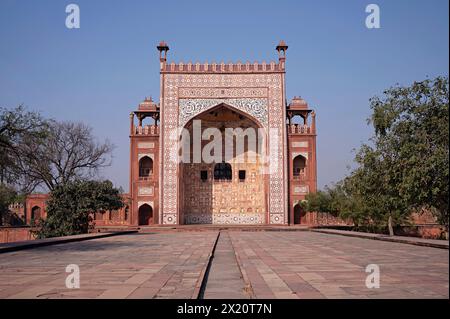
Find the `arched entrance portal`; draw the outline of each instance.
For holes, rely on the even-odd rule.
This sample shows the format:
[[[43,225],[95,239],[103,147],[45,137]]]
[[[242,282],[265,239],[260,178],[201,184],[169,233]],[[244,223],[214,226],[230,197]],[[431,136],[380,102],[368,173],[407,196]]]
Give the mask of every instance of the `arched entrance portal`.
[[[305,224],[306,222],[305,218],[306,214],[306,212],[302,209],[300,204],[296,204],[294,207],[294,224]]]
[[[261,150],[265,148],[266,139],[265,132],[261,130],[261,125],[249,115],[225,104],[221,104],[194,117],[185,127],[189,133],[188,144],[182,137],[183,149],[183,159],[180,165],[179,175],[180,193],[180,222],[186,224],[262,224],[267,222],[267,176]],[[195,140],[196,136],[203,136],[201,141]],[[194,148],[194,144],[201,147]]]
[[[139,213],[138,211],[139,217],[139,225],[149,225],[153,224],[153,210],[151,206],[147,204],[143,204],[139,209]]]

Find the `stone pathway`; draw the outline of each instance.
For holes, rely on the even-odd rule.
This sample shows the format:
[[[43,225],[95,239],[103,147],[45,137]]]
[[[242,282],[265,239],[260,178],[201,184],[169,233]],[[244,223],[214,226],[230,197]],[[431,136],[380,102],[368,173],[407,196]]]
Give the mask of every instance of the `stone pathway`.
[[[250,298],[249,292],[246,291],[246,285],[242,277],[235,255],[228,232],[223,230],[220,234],[211,264],[211,266],[207,277],[206,286],[204,293],[203,298],[208,299],[218,299],[222,298],[231,299],[246,299]]]
[[[229,232],[238,257],[241,269],[251,285],[255,298],[449,298],[449,250],[397,243],[311,232]],[[365,284],[368,273],[364,270],[370,264],[378,264],[380,271],[380,289],[368,289]]]
[[[218,233],[214,232],[202,232],[204,233],[136,234],[119,236],[31,249],[0,254],[0,298],[192,298],[196,298],[203,277],[202,272],[206,267],[211,252]],[[65,271],[68,264],[77,264],[80,269],[80,289],[66,289],[65,280],[68,275]]]
[[[203,298],[413,298],[449,298],[449,251],[444,249],[305,231],[221,231],[208,274],[206,269],[218,235],[217,231],[153,232],[117,236],[36,248],[0,254],[0,298],[198,298],[203,283]],[[67,289],[64,282],[69,274],[65,271],[68,264],[76,264],[80,267],[81,289]],[[370,289],[366,287],[366,267],[371,263],[380,267],[380,289]]]

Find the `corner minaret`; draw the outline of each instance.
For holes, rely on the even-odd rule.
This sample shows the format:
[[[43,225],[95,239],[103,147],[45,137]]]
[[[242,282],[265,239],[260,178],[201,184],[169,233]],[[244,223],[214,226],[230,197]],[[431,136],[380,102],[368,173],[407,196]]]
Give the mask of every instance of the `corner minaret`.
[[[129,224],[133,226],[146,226],[160,223],[158,214],[159,206],[159,159],[160,109],[158,104],[153,101],[151,97],[147,97],[139,104],[137,109],[130,114],[130,183],[131,211]],[[137,118],[137,126],[134,122],[135,117]]]
[[[286,111],[287,119],[287,131],[289,167],[289,215],[290,224],[308,224],[313,223],[302,209],[300,202],[305,200],[306,195],[317,191],[316,135],[316,116],[314,111],[310,109],[307,102],[302,97],[294,97],[287,107]]]
[[[284,41],[282,39],[276,47],[277,52],[278,50],[279,62],[282,70],[283,69],[285,68],[286,54],[288,47]]]
[[[160,56],[160,64],[162,70],[167,61],[167,53],[169,50],[169,46],[163,41],[161,41],[157,47],[158,52],[159,50]]]

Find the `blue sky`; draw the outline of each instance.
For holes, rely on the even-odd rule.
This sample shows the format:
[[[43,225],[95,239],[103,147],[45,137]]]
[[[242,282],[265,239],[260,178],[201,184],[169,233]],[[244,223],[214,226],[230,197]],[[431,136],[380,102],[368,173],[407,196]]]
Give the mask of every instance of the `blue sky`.
[[[129,114],[145,96],[159,97],[159,65],[156,44],[163,39],[170,45],[169,61],[268,61],[276,59],[275,45],[283,38],[289,46],[287,57],[287,96],[302,95],[317,112],[318,140],[318,183],[320,187],[338,180],[348,173],[347,166],[352,164],[354,154],[352,150],[368,139],[372,132],[365,122],[370,113],[368,99],[397,83],[408,85],[413,81],[448,74],[449,66],[449,2],[445,0],[402,0],[378,1],[374,0],[286,1],[234,1],[163,1],[75,0],[71,1],[49,0],[0,0],[0,106],[11,108],[22,103],[31,109],[58,120],[82,121],[92,126],[97,137],[110,139],[115,145],[113,165],[103,171],[102,175],[127,191],[129,159]],[[69,30],[65,26],[65,7],[70,3],[78,3],[81,13],[81,28]],[[381,11],[381,29],[370,29],[365,28],[365,7],[370,3],[378,4]]]

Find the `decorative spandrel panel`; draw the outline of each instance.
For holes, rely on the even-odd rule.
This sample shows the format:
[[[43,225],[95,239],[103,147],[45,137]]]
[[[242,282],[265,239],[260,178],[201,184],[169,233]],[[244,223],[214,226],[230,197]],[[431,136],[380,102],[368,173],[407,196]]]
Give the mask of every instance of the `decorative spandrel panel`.
[[[228,98],[220,99],[213,98],[209,99],[179,99],[179,126],[183,127],[192,119],[201,113],[223,103],[233,107],[245,113],[250,115],[254,118],[266,129],[268,124],[268,103],[266,98],[240,98],[226,99]]]

